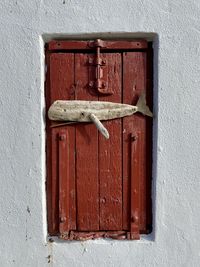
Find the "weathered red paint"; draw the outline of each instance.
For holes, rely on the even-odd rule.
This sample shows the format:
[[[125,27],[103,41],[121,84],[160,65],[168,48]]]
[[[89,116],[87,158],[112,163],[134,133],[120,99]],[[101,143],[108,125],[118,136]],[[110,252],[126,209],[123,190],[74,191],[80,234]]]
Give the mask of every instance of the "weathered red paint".
[[[110,134],[110,139],[106,140],[97,130],[95,126],[89,123],[81,124],[64,125],[59,127],[51,128],[58,123],[47,120],[47,194],[48,216],[48,230],[51,235],[57,235],[64,239],[75,240],[93,239],[100,237],[122,239],[138,239],[140,233],[149,233],[151,223],[151,134],[152,120],[141,115],[135,115],[130,117],[103,122]],[[147,42],[143,40],[139,41],[101,41],[102,49],[101,58],[107,63],[102,65],[102,80],[106,82],[107,88],[113,91],[112,95],[99,94],[95,87],[89,86],[90,81],[96,80],[95,66],[88,63],[95,60],[95,42],[83,41],[53,41],[49,43],[46,55],[47,70],[46,83],[46,104],[47,110],[54,100],[62,99],[97,100],[135,104],[141,92],[146,91],[148,105],[152,105],[152,49],[147,47]],[[86,53],[90,48],[94,53]],[[133,141],[134,135],[138,139]],[[78,50],[75,54],[72,50]],[[105,53],[107,49],[109,53]]]
[[[127,238],[127,232],[125,231],[99,231],[95,232],[93,231],[87,232],[83,232],[71,231],[67,234],[64,234],[60,235],[61,238],[67,240],[76,240],[83,241],[91,239],[102,238],[110,238],[119,240],[123,240]]]
[[[50,127],[56,123],[50,122],[47,118],[47,163],[48,161],[47,175],[48,207],[48,222],[52,222],[48,224],[49,232],[53,234],[57,234],[59,227],[59,185],[59,154],[58,137],[61,132],[65,129],[68,134],[70,144],[74,143],[74,127],[52,128]],[[47,87],[49,90],[46,94],[46,104],[47,110],[55,99],[73,99],[74,97],[71,93],[71,85],[74,84],[74,54],[69,53],[67,54],[47,54],[48,67],[47,78]],[[69,146],[70,175],[69,186],[68,191],[69,189],[70,195],[69,193],[70,199],[69,198],[70,208],[69,213],[70,215],[70,229],[76,229],[76,198],[74,165],[75,161],[74,154],[71,150],[71,146]]]
[[[59,132],[58,136],[58,166],[59,186],[59,229],[60,233],[66,233],[70,230],[70,226],[69,217],[70,219],[69,212],[70,208],[69,201],[70,196],[69,195],[70,191],[69,190],[69,181],[70,177],[69,168],[70,163],[69,160],[69,149],[70,141],[66,132],[64,129]]]
[[[142,137],[141,132],[134,132],[136,133],[130,135],[131,151],[131,167],[132,165],[131,172],[131,186],[130,184],[131,190],[131,195],[130,200],[131,204],[130,233],[130,239],[138,239],[140,238],[139,234],[140,220],[141,215],[140,214],[140,196],[141,192],[140,187],[140,183],[141,175],[143,171],[143,166],[141,161],[142,159],[141,155],[142,151],[141,145],[142,145],[141,139]]]
[[[94,124],[80,124],[75,125],[76,129],[76,180],[77,188],[76,186],[77,194],[77,229],[80,231],[92,231],[99,230],[99,197],[98,164],[98,132]],[[75,92],[75,98],[81,100],[98,100],[98,96],[89,94],[87,89],[90,76],[93,76],[92,72],[92,68],[88,68],[88,60],[91,55],[85,54],[75,54],[75,83],[78,84],[77,88]]]
[[[99,183],[100,213],[100,230],[122,230],[122,134],[122,119],[117,119],[104,122],[103,123],[110,134],[110,138],[107,140],[99,133]],[[107,63],[104,69],[104,79],[107,83],[109,88],[112,88],[113,94],[108,96],[99,95],[99,100],[101,101],[122,102],[122,89],[121,78],[122,66],[121,57],[120,53],[104,53],[103,57]]]
[[[81,50],[96,49],[97,45],[96,46],[96,41],[68,41],[58,40],[54,40],[50,42],[47,44],[48,50],[56,51],[57,50]],[[128,49],[132,49],[136,50],[141,49],[146,49],[148,46],[147,42],[144,40],[124,41],[107,41],[103,40],[101,43],[101,48],[104,49],[108,50],[115,49],[122,49],[120,50]]]
[[[146,186],[147,174],[146,175],[148,161],[150,160],[150,156],[146,154],[146,150],[148,146],[151,146],[151,141],[147,144],[146,137],[150,132],[147,128],[147,124],[148,118],[139,114],[135,114],[134,116],[123,118],[123,127],[124,131],[123,136],[124,139],[123,144],[123,154],[124,158],[123,171],[123,202],[124,206],[123,211],[123,229],[128,230],[130,225],[129,221],[131,205],[130,207],[130,192],[131,178],[132,169],[130,141],[130,135],[140,131],[141,133],[140,145],[141,149],[140,153],[142,160],[140,161],[142,166],[142,170],[139,178],[140,186],[140,213],[142,213],[140,220],[140,231],[145,231],[147,226],[146,215],[147,204],[146,203],[146,195],[148,190],[149,190]],[[123,74],[123,102],[127,104],[136,104],[139,96],[144,91],[149,95],[146,82],[147,56],[147,52],[124,52],[123,55],[123,67],[124,65]]]

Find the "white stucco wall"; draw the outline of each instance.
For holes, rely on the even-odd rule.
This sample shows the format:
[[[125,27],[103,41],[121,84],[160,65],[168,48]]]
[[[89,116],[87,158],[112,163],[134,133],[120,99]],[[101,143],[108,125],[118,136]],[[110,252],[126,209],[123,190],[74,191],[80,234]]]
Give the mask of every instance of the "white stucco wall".
[[[0,148],[0,267],[17,266],[21,267],[70,266],[151,266],[183,266],[200,267],[200,207],[200,162],[200,137],[199,105],[200,99],[200,1],[156,0],[151,1],[137,0],[31,0],[0,0]],[[146,37],[154,42],[155,55],[154,98],[154,112],[156,116],[154,120],[154,152],[153,175],[154,231],[152,235],[139,241],[108,241],[66,242],[56,241],[52,243],[47,242],[45,195],[45,136],[44,113],[44,42],[55,36],[74,37]]]

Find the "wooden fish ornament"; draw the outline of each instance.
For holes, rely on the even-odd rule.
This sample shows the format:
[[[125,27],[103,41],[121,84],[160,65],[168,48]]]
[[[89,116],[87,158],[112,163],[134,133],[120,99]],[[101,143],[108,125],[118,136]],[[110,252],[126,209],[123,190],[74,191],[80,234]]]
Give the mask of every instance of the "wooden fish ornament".
[[[50,107],[48,111],[48,116],[50,120],[57,121],[83,122],[93,122],[96,126],[99,131],[108,139],[109,138],[109,134],[107,130],[103,125],[101,121],[124,117],[132,115],[137,112],[139,112],[145,115],[152,117],[153,115],[149,108],[146,104],[145,94],[142,94],[137,102],[136,106],[125,104],[109,102],[99,101],[94,101],[72,100],[58,100],[53,103]]]

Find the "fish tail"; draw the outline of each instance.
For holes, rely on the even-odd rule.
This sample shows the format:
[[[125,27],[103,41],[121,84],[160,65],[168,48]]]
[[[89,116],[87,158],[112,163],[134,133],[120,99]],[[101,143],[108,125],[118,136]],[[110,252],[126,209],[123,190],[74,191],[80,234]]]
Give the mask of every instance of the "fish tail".
[[[153,117],[153,115],[146,103],[146,97],[145,93],[142,93],[136,105],[137,107],[137,111],[143,114],[148,116]]]

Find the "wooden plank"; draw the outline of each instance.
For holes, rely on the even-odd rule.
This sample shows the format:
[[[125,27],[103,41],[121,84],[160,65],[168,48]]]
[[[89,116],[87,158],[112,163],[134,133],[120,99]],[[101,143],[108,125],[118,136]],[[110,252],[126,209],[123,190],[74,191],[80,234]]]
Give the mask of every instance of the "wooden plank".
[[[49,56],[48,77],[49,77],[48,86],[49,88],[47,96],[47,110],[54,101],[58,99],[74,99],[73,91],[74,79],[74,55],[71,53],[67,54],[63,54],[52,54]],[[60,128],[58,129],[51,128],[52,125],[55,124],[47,119],[47,134],[48,154],[47,163],[49,167],[48,175],[47,179],[48,183],[48,200],[50,204],[48,204],[48,216],[50,225],[49,227],[50,233],[54,234],[58,233],[59,229],[59,196],[58,157],[58,151],[57,136],[59,132]],[[76,207],[75,184],[75,173],[72,171],[70,173],[69,187],[68,189],[70,193],[70,206],[69,215],[70,219],[69,223],[71,229],[76,229]],[[67,129],[69,137],[71,146],[68,151],[74,151],[75,130],[71,127]],[[70,166],[72,170],[75,166],[75,158],[74,153],[70,154]]]
[[[76,230],[77,225],[76,218],[76,186],[75,167],[75,127],[73,126],[66,126],[66,133],[68,138],[69,146],[68,144],[69,155],[69,163],[68,165],[70,177],[69,175],[69,208],[70,206],[69,213],[69,222],[70,230]]]
[[[90,239],[103,238],[110,238],[119,240],[123,240],[126,239],[127,233],[126,231],[98,231],[94,232],[94,231],[87,232],[83,232],[71,231],[69,235],[67,236],[63,236],[62,238],[66,240],[74,240],[85,241]]]
[[[76,172],[77,194],[77,218],[78,230],[83,231],[92,231],[99,230],[99,199],[98,164],[98,132],[94,124],[80,124],[76,126]],[[88,54],[75,54],[75,80],[78,85],[75,93],[76,99],[81,100],[98,100],[97,96],[90,93],[88,89],[88,84],[90,79],[94,79],[94,68],[90,66],[88,71]]]
[[[109,121],[103,122],[103,124],[109,132],[110,136],[109,140],[107,140],[101,135],[99,135],[99,175],[100,197],[100,230],[122,230],[122,153],[121,130],[122,130],[121,123],[121,119],[116,119]],[[99,101],[105,101],[116,102],[121,103],[121,96],[122,92],[121,83],[121,53],[115,53],[113,54],[101,54],[101,57],[106,60],[106,65],[103,69],[103,75],[102,79],[106,81],[108,87],[113,89],[113,94],[108,96],[99,95]]]
[[[50,104],[51,104],[56,100],[73,100],[74,98],[74,54],[72,53],[54,53],[50,55]]]
[[[146,171],[146,167],[148,159],[148,155],[146,153],[146,138],[147,130],[146,123],[147,117],[139,114],[135,114],[134,116],[128,117],[123,119],[123,230],[129,230],[130,206],[130,190],[129,192],[130,185],[131,169],[130,152],[131,154],[129,143],[130,134],[133,134],[140,130],[141,134],[141,142],[140,146],[141,150],[140,152],[141,160],[142,172],[140,176],[140,212],[141,216],[140,221],[140,230],[143,231],[146,229],[146,215],[147,201],[146,196],[147,192],[146,183],[147,176]],[[123,55],[123,103],[130,104],[136,104],[137,100],[141,93],[146,91],[146,52],[124,52]]]
[[[50,131],[50,122],[47,115],[48,108],[50,105],[50,58],[50,54],[46,50],[46,55],[45,62],[48,67],[47,70],[45,83],[46,113],[46,122],[47,134],[46,145],[46,149],[47,175],[46,183],[47,199],[47,211],[48,233],[53,234],[51,235],[56,234],[56,229],[58,229],[59,228],[54,225],[53,224],[54,216],[52,210],[52,170],[51,166],[52,158],[52,131]]]
[[[142,144],[141,139],[141,135],[140,131],[130,135],[131,151],[131,167],[132,165],[131,172],[131,183],[130,190],[131,194],[130,201],[131,210],[130,215],[130,239],[140,239],[139,227],[141,214],[140,211],[140,179],[142,171],[141,160],[141,151],[142,153],[141,144]]]
[[[51,160],[50,164],[51,172],[51,177],[48,177],[49,180],[51,178],[51,200],[50,204],[51,210],[47,212],[51,212],[51,230],[53,234],[57,234],[59,229],[59,220],[58,222],[59,216],[59,209],[58,205],[59,197],[58,178],[58,142],[57,144],[58,131],[57,129],[53,129],[50,133],[49,131],[49,138],[51,138],[51,156],[50,160]]]
[[[94,41],[69,41],[57,40],[53,40],[48,43],[48,50],[79,50],[94,49]],[[120,41],[122,40],[114,41],[107,41],[103,40],[102,42],[103,46],[102,49],[136,49],[134,50],[141,49],[146,49],[148,46],[148,44],[146,40],[138,39],[140,40],[134,40]]]
[[[147,164],[146,169],[147,169],[146,176],[146,189],[147,187],[146,194],[146,231],[143,232],[145,233],[150,233],[152,230],[152,201],[151,194],[152,174],[152,145],[153,141],[152,137],[153,131],[152,129],[153,125],[153,120],[149,118],[146,118],[146,125],[147,129],[146,134],[146,155],[147,159],[146,164]],[[147,89],[146,96],[147,102],[151,110],[153,111],[153,51],[152,44],[149,44],[149,47],[147,51]]]
[[[69,219],[69,208],[70,210],[69,201],[69,150],[69,142],[68,137],[65,130],[60,130],[58,136],[58,148],[59,154],[58,159],[58,163],[59,169],[58,167],[59,185],[59,231],[61,235],[65,235],[69,232],[70,228]]]

